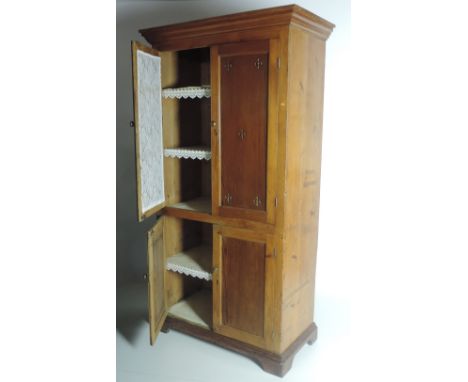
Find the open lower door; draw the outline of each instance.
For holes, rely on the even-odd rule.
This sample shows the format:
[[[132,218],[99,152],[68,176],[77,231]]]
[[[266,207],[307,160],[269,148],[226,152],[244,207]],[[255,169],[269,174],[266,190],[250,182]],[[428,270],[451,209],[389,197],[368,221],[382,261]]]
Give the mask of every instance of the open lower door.
[[[133,86],[134,98],[134,116],[135,134],[138,214],[139,222],[153,215],[163,208],[165,204],[164,177],[163,139],[162,122],[161,81],[161,60],[157,51],[132,40]]]
[[[164,217],[160,217],[154,227],[148,233],[148,305],[150,329],[150,344],[154,344],[164,322],[168,312],[165,294],[165,249],[163,232],[164,224]]]

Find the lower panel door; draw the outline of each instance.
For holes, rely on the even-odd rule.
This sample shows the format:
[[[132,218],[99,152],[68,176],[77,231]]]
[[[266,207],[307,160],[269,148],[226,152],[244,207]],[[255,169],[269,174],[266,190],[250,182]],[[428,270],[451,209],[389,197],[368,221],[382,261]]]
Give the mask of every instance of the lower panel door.
[[[148,288],[148,306],[150,329],[150,344],[154,344],[168,313],[167,304],[165,296],[165,262],[164,227],[164,217],[160,217],[154,227],[148,233],[148,272],[147,276]]]
[[[274,282],[276,271],[276,259],[273,241],[268,235],[251,231],[225,227],[215,226],[213,242],[214,256],[213,289],[213,325],[216,332],[241,341],[266,349],[272,350],[274,341],[275,305],[276,296]]]

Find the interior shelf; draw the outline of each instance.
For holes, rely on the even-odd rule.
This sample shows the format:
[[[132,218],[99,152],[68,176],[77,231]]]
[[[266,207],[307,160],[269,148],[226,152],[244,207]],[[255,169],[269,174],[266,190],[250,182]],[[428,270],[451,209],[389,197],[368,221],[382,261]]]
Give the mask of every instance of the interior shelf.
[[[186,147],[170,148],[164,149],[164,155],[167,157],[188,159],[211,160],[211,150],[209,147],[199,146],[194,146],[192,147]]]
[[[211,87],[208,85],[204,86],[193,86],[174,88],[166,88],[162,90],[162,98],[175,98],[179,99],[184,98],[184,99],[189,98],[201,98],[205,97],[207,98],[211,97]]]
[[[212,250],[209,245],[203,245],[183,251],[174,256],[170,257],[167,262],[166,268],[171,271],[202,279],[208,280],[208,281],[212,279],[211,269],[212,267],[211,261],[212,255],[211,257]]]
[[[174,204],[168,206],[169,208],[173,208],[185,210],[198,212],[202,213],[211,214],[211,199],[206,197],[202,197],[194,199]]]
[[[205,328],[210,329],[212,325],[212,294],[210,289],[203,289],[178,302],[169,309],[169,314],[173,316]]]

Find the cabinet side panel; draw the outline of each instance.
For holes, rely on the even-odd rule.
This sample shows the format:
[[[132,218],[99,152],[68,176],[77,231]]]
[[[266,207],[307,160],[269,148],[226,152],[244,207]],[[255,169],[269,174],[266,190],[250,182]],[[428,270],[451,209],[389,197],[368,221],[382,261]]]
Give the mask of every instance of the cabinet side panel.
[[[315,273],[317,244],[320,183],[324,80],[325,42],[307,31],[291,26],[289,40],[289,55],[287,117],[285,195],[285,211],[283,249],[283,281],[281,335],[281,346],[282,350],[295,340],[313,321]]]

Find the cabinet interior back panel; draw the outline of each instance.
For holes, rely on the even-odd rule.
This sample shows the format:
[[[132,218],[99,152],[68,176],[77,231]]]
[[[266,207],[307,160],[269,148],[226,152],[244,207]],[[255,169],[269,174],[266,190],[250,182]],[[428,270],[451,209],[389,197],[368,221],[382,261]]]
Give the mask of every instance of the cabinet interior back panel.
[[[161,91],[161,61],[160,57],[154,56],[138,50],[137,55],[138,87],[138,110],[139,152],[140,184],[142,207],[143,213],[160,204],[165,201],[164,190],[163,149],[162,122]]]

